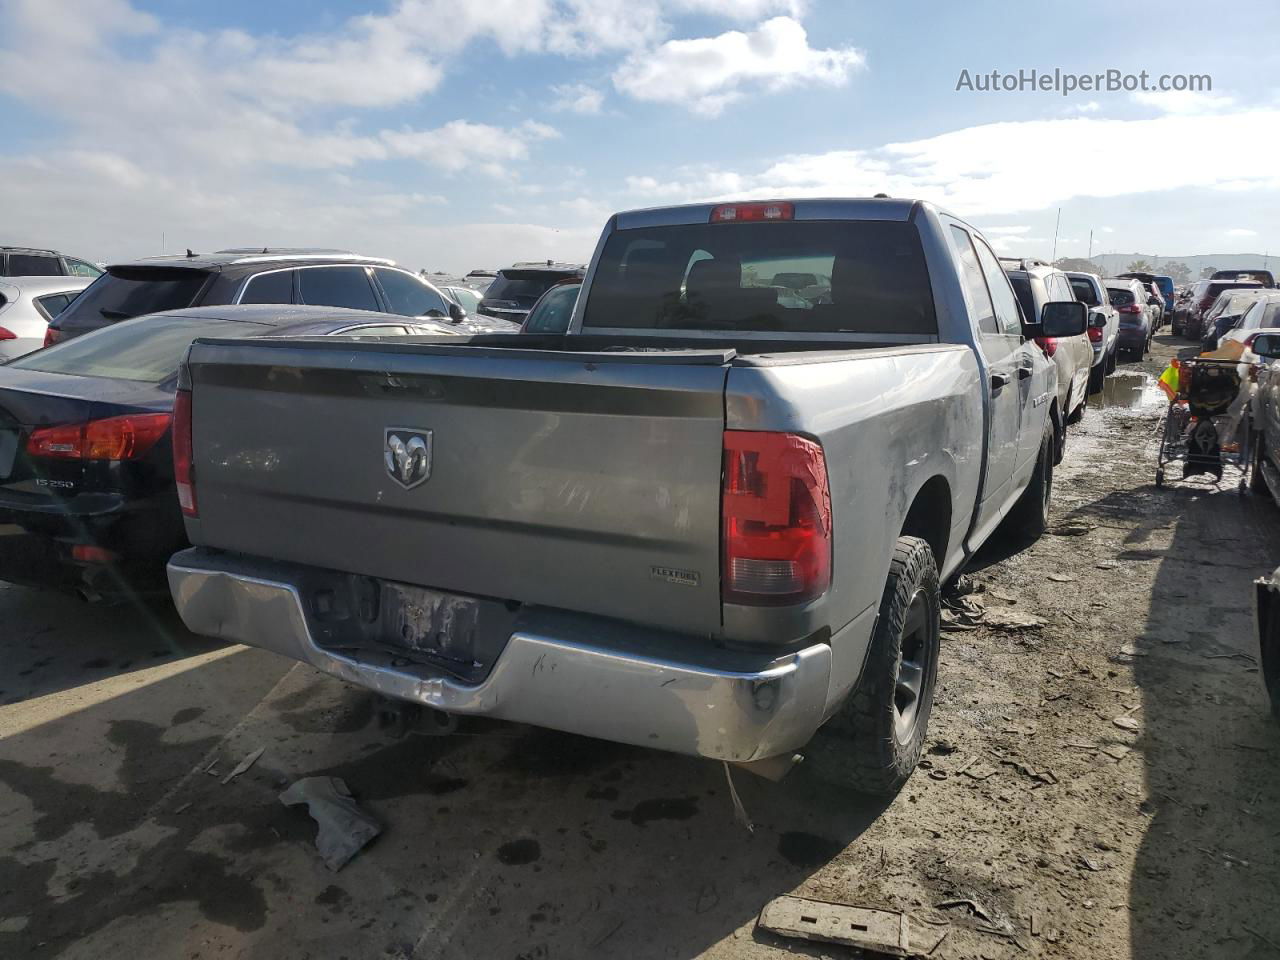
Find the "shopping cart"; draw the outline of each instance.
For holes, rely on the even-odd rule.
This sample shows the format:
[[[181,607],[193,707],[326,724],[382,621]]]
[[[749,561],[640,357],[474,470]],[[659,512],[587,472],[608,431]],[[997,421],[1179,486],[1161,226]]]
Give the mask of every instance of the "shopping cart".
[[[1203,474],[1221,482],[1224,466],[1235,466],[1240,471],[1239,490],[1245,492],[1251,466],[1250,433],[1246,413],[1247,395],[1242,396],[1241,361],[1198,357],[1179,361],[1178,391],[1172,398],[1162,419],[1161,439],[1155,478],[1156,485],[1161,488],[1167,480],[1165,465],[1182,462],[1182,480]]]

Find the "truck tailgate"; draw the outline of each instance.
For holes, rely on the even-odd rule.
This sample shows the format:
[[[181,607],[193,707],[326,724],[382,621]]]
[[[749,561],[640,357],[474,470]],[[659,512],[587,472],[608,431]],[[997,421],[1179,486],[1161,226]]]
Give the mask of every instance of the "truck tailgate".
[[[189,359],[199,521],[189,531],[200,545],[464,593],[564,608],[705,634],[720,632],[719,506],[726,357],[721,352],[589,354],[422,344],[280,341],[207,341],[194,344]]]

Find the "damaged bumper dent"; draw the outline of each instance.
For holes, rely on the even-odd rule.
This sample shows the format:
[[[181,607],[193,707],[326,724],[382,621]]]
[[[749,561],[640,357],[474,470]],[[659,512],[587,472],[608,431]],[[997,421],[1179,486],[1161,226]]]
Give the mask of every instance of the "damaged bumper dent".
[[[171,591],[180,616],[192,631],[266,649],[311,665],[331,675],[388,696],[454,714],[481,715],[657,749],[737,762],[753,761],[797,750],[807,743],[822,721],[831,671],[831,648],[822,643],[778,657],[722,651],[697,638],[658,632],[592,617],[538,608],[522,611],[487,675],[476,683],[372,649],[334,649],[318,643],[305,611],[297,579],[285,565],[230,563],[225,557],[196,548],[175,555],[168,566]]]

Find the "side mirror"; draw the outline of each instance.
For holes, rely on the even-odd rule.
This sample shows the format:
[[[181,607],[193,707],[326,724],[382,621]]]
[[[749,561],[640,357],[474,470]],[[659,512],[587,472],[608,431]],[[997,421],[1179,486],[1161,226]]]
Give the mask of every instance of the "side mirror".
[[[1254,339],[1249,349],[1258,356],[1267,359],[1280,359],[1280,334],[1259,334]]]
[[[455,302],[450,302],[448,308],[450,317],[455,323],[460,322],[466,319],[468,315],[465,309],[459,304]]]
[[[1075,301],[1051,301],[1043,305],[1039,324],[1029,325],[1024,334],[1028,337],[1070,337],[1085,334],[1087,327],[1087,309],[1085,304]]]

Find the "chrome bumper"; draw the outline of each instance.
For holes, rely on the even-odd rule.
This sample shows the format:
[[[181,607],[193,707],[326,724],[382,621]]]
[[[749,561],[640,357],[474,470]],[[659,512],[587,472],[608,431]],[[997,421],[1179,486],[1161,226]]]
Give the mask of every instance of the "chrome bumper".
[[[757,760],[793,751],[806,744],[823,720],[831,670],[831,647],[822,643],[779,657],[760,660],[756,668],[727,670],[691,657],[655,657],[613,642],[618,628],[603,619],[569,634],[525,625],[513,633],[485,680],[469,686],[451,677],[366,662],[321,648],[313,640],[298,590],[286,577],[236,572],[230,560],[196,548],[180,552],[167,564],[171,590],[179,615],[193,632],[259,647],[309,664],[328,674],[388,696],[460,715],[484,715],[603,739],[735,762]],[[549,611],[548,626],[564,619]]]

